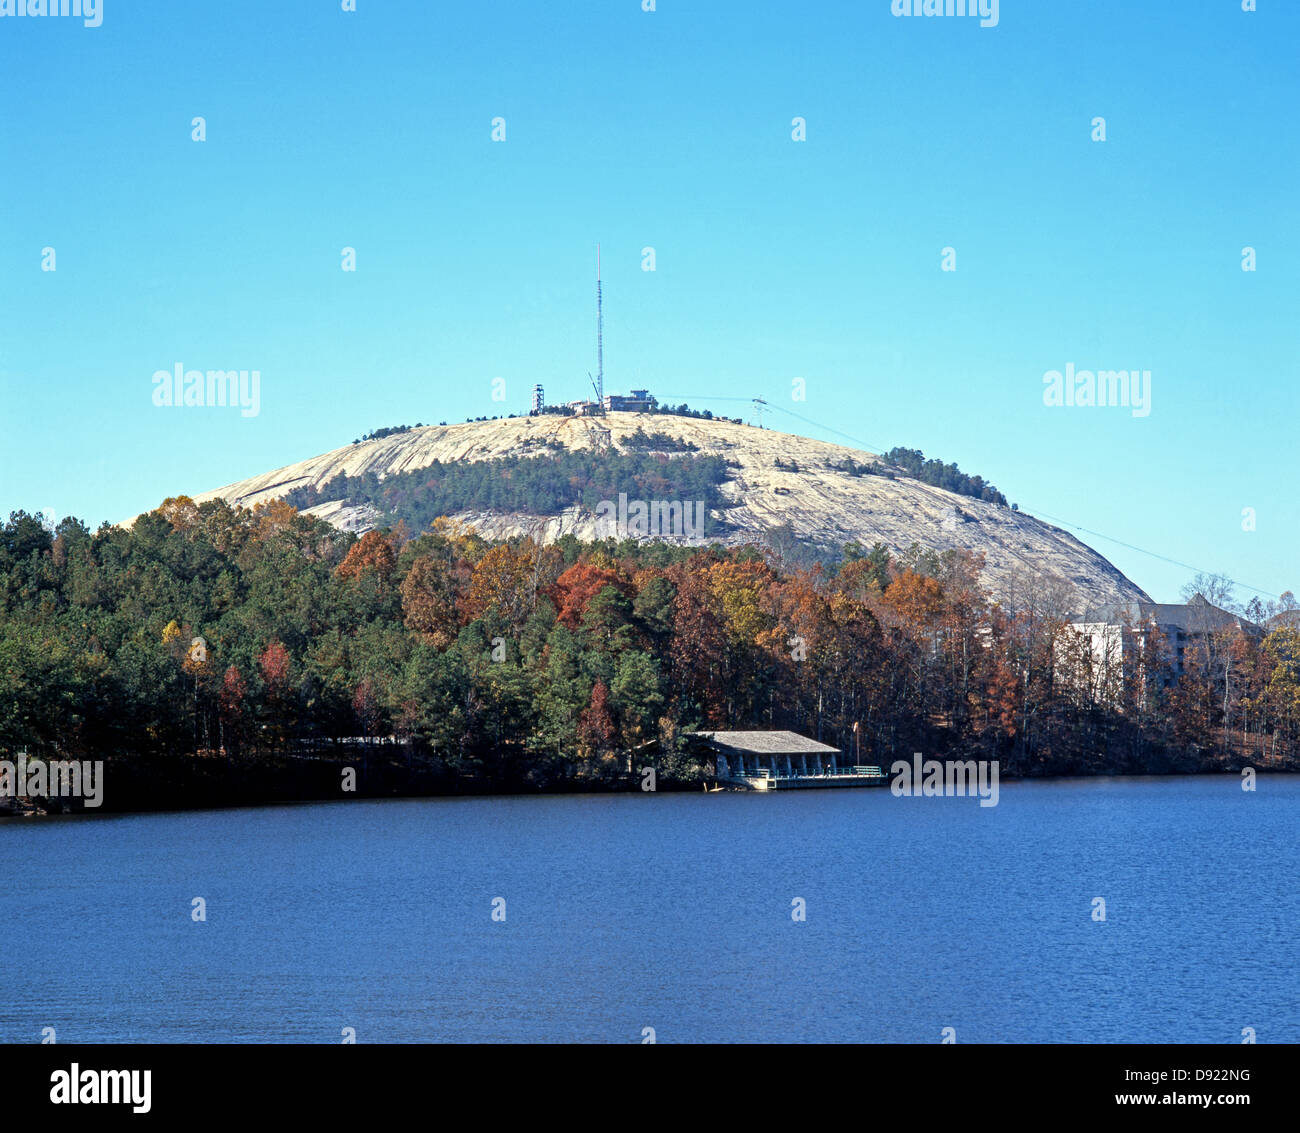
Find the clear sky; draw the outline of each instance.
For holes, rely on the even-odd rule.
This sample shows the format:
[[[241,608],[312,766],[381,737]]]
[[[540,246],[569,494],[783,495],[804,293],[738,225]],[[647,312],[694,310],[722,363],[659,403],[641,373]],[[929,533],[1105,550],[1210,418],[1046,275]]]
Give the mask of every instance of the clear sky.
[[[100,27],[71,17],[0,18],[0,506],[117,522],[178,493],[203,491],[337,447],[376,427],[526,411],[534,381],[555,401],[583,397],[594,362],[593,246],[603,244],[607,392],[639,387],[741,417],[747,405],[712,399],[760,397],[873,447],[908,445],[985,476],[1022,507],[1274,593],[1300,586],[1300,525],[1296,501],[1300,237],[1296,115],[1300,91],[1300,3],[1263,0],[1248,14],[1237,0],[1001,0],[996,28],[967,17],[894,17],[889,0],[657,0],[505,0],[477,3],[307,0],[103,0]],[[260,370],[261,411],[153,405],[153,373],[175,367]],[[1151,408],[1045,406],[1043,374],[1066,368],[1151,370]],[[1191,571],[1087,534],[1083,537],[1157,598],[1174,601]],[[843,437],[774,412],[771,424],[834,441]],[[341,271],[342,248],[356,248],[356,272]],[[205,117],[207,141],[192,141],[193,117]],[[957,271],[941,271],[942,249],[955,249]],[[1257,271],[1242,271],[1244,247],[1256,248]],[[806,142],[792,140],[793,118],[806,119]],[[792,401],[793,378],[806,380],[806,402]],[[492,400],[493,378],[505,378],[506,402]]]

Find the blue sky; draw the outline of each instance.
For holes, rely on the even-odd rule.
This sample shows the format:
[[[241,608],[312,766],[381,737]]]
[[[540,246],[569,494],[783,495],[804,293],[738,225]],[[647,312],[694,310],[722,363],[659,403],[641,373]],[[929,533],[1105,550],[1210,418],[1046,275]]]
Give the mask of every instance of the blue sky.
[[[593,361],[593,245],[604,246],[607,391],[639,386],[736,416],[755,395],[874,446],[908,445],[987,477],[1022,507],[1273,593],[1300,586],[1300,528],[1295,491],[1300,240],[1295,119],[1300,5],[1271,0],[1244,14],[1239,1],[1002,0],[996,28],[968,18],[894,18],[888,0],[807,3],[661,0],[650,14],[635,0],[462,4],[359,0],[354,14],[334,0],[277,4],[105,0],[99,28],[71,18],[0,18],[0,506],[118,521],[175,494],[209,489],[328,450],[380,426],[525,411],[534,381],[555,401],[583,397]],[[261,371],[261,412],[154,406],[152,374],[175,366]],[[1043,374],[1065,368],[1151,370],[1152,411],[1043,405]],[[1191,571],[1088,534],[1083,537],[1157,598],[1174,600]],[[776,412],[772,424],[834,441],[842,438]],[[339,270],[344,246],[356,248],[357,272]],[[1240,270],[1244,246],[1257,249],[1258,271]],[[191,141],[191,119],[206,118],[207,141]],[[943,248],[956,249],[956,272],[940,271]],[[1095,116],[1106,117],[1107,141],[1090,139]],[[794,377],[806,379],[806,402],[790,400]],[[55,248],[57,271],[41,271],[43,248]],[[794,117],[806,119],[807,141],[791,140]],[[506,142],[490,140],[496,116],[506,119]],[[496,376],[506,379],[507,401],[491,400]],[[658,270],[640,270],[647,245]]]

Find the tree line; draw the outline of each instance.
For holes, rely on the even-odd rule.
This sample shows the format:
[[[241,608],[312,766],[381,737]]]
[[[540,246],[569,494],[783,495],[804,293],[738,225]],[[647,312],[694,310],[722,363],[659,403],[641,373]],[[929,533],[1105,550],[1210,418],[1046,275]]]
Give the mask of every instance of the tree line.
[[[383,475],[367,472],[357,476],[339,475],[322,485],[297,488],[286,495],[286,501],[301,511],[333,499],[374,508],[387,524],[403,522],[410,531],[424,531],[439,517],[460,512],[486,510],[549,516],[576,505],[594,513],[600,501],[617,501],[621,492],[631,500],[703,501],[706,513],[730,506],[720,490],[730,474],[723,457],[688,452],[670,458],[665,451],[647,451],[652,438],[644,433],[633,452],[564,450],[535,456],[516,455],[475,462],[435,462],[419,469]]]
[[[860,762],[886,764],[917,752],[999,758],[1007,775],[1197,770],[1270,760],[1293,767],[1300,747],[1300,628],[1283,618],[1266,633],[1213,635],[1185,654],[1183,678],[1173,683],[1154,635],[1131,628],[1141,663],[1107,671],[1067,620],[1068,590],[1028,574],[996,603],[981,586],[978,556],[848,545],[839,563],[805,566],[758,546],[690,548],[631,540],[539,545],[525,538],[491,542],[440,519],[414,538],[400,525],[356,538],[277,501],[249,510],[177,496],[126,529],[65,519],[51,531],[37,517],[17,511],[0,530],[0,751],[140,761],[180,756],[253,761],[394,739],[405,752],[476,788],[550,788],[621,781],[650,762],[671,780],[704,775],[683,744],[683,734],[696,729],[790,729],[837,746]]]
[[[925,459],[922,450],[894,447],[883,458],[889,465],[903,470],[925,483],[959,494],[1004,506],[1008,503],[1005,496],[995,487],[980,476],[963,473],[955,463],[946,463],[937,459]]]

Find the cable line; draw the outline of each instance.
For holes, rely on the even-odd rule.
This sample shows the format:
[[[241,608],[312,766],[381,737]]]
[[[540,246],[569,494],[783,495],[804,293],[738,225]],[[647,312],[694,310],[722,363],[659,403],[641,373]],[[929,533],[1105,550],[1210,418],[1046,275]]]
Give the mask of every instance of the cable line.
[[[1026,513],[1073,529],[1158,560],[1198,574],[1212,575],[1216,573],[1146,549],[1039,510],[1033,508]],[[803,416],[772,401],[768,407],[790,415],[816,428],[848,440],[866,452],[881,455],[889,451],[886,447],[874,444]],[[1276,593],[1228,577],[1234,586],[1274,599],[1280,597]],[[738,402],[750,402],[751,398],[713,397],[695,394],[696,400]],[[670,397],[683,395],[664,395]]]

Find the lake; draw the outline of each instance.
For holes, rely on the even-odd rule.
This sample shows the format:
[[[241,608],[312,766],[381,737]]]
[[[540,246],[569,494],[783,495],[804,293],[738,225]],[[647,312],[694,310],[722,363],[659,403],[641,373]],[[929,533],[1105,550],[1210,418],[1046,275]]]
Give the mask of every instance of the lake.
[[[358,1042],[541,1041],[641,1042],[646,1027],[662,1042],[939,1042],[946,1027],[962,1042],[1238,1043],[1249,1026],[1262,1042],[1300,1042],[1297,931],[1300,927],[1300,778],[1262,775],[1253,794],[1226,776],[1002,783],[999,806],[982,809],[974,798],[896,798],[885,790],[360,801],[189,813],[9,820],[0,824],[5,879],[0,889],[0,1041],[36,1043],[51,1025],[60,1042],[337,1042],[350,1026]],[[206,922],[192,920],[193,898],[206,901]],[[1105,899],[1105,922],[1092,919],[1095,897]],[[792,919],[796,897],[806,903],[806,920]],[[504,920],[493,920],[494,898],[504,898]]]

